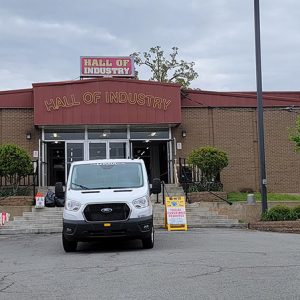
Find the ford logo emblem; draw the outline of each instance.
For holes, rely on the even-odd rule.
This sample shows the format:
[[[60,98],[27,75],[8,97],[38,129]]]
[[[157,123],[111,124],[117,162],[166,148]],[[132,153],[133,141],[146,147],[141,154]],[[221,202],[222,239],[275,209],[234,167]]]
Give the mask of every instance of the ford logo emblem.
[[[103,213],[107,213],[105,214],[110,213],[112,212],[112,208],[102,208],[101,211]]]

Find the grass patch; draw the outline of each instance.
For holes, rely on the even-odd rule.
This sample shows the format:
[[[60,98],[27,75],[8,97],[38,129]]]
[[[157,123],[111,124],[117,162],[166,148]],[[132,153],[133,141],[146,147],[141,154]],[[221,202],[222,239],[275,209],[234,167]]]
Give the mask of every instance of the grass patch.
[[[270,201],[299,201],[300,203],[300,195],[289,194],[275,193],[268,193],[267,196],[267,200]],[[241,201],[245,202],[247,198],[247,193],[234,192],[230,192],[229,194],[228,192],[228,200],[232,202],[236,202]],[[254,193],[255,200],[257,201],[261,201],[261,194],[259,193]]]

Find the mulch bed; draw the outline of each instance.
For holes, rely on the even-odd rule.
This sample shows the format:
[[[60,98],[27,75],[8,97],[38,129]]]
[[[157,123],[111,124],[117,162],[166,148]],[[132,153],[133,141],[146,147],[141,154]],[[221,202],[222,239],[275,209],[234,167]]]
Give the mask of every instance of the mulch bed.
[[[262,221],[253,223],[249,223],[248,228],[251,229],[265,231],[281,232],[294,233],[300,233],[300,220],[295,220],[297,221]]]

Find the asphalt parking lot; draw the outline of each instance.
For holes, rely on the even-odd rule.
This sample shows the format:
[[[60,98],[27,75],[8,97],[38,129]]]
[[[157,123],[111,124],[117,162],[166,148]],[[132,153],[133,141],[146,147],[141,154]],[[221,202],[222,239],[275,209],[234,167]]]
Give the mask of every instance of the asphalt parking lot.
[[[106,240],[91,244],[81,243],[76,253],[66,253],[62,250],[60,234],[44,235],[0,236],[0,299],[143,299],[300,299],[300,236],[296,234],[262,232],[237,229],[197,229],[186,232],[176,232],[156,231],[155,248],[150,250],[143,250],[140,241],[128,241]]]

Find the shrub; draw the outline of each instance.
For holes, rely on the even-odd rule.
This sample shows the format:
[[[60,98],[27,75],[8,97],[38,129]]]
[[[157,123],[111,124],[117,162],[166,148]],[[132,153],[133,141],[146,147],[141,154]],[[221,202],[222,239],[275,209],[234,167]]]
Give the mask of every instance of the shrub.
[[[275,206],[268,211],[266,212],[262,215],[262,221],[277,221],[292,220],[296,220],[297,218],[297,217],[294,211],[286,206],[278,205],[276,206]]]
[[[0,146],[0,176],[3,176],[10,184],[12,188],[14,193],[16,193],[18,189],[20,181],[22,178],[32,173],[33,169],[31,160],[29,156],[25,150],[15,145],[11,144],[7,144]]]
[[[300,219],[300,206],[297,206],[292,209],[292,210],[295,215],[297,219]]]
[[[188,163],[197,166],[201,171],[201,175],[203,180],[209,182],[214,181],[219,173],[224,168],[228,165],[228,158],[226,153],[213,147],[207,146],[208,147],[203,147],[193,150],[188,156]]]

